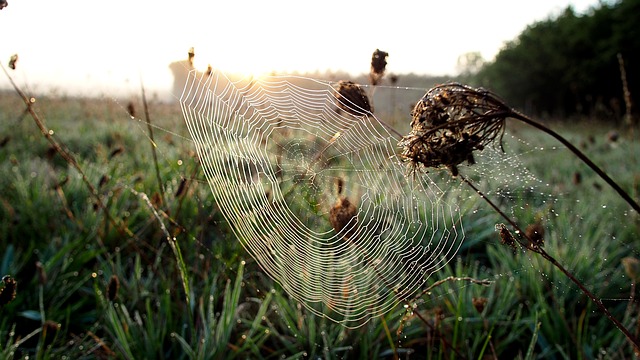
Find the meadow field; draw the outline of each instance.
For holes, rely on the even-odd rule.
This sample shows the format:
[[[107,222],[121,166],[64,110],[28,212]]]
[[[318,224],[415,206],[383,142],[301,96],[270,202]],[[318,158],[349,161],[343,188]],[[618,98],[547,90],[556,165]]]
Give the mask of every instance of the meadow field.
[[[150,100],[147,115],[140,97],[129,99],[105,98],[37,97],[32,106],[45,128],[41,131],[25,103],[15,92],[1,92],[0,98],[0,276],[9,276],[17,283],[13,300],[10,280],[5,277],[0,310],[0,359],[225,359],[229,358],[310,359],[372,359],[376,358],[465,359],[560,359],[633,358],[634,346],[575,284],[536,253],[503,245],[495,225],[505,221],[476,196],[456,184],[463,210],[464,240],[455,258],[427,280],[427,285],[438,285],[421,294],[410,307],[400,301],[394,309],[352,330],[308,310],[268,277],[236,238],[211,193],[178,104]],[[636,284],[640,277],[640,217],[593,173],[552,138],[526,125],[508,122],[504,150],[496,151],[475,174],[478,186],[522,226],[539,223],[545,228],[544,248],[586,285],[632,334],[640,333],[640,305],[636,299]],[[568,119],[547,123],[585,152],[637,201],[640,194],[640,146],[637,133],[618,124],[586,119]],[[408,105],[389,113],[396,125],[410,120]]]

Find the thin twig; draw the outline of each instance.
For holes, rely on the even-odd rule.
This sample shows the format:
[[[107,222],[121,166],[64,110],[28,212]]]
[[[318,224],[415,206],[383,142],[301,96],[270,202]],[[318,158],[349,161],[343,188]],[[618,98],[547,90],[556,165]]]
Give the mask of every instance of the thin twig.
[[[570,272],[540,246],[534,246],[535,242],[508,216],[495,204],[488,198],[469,180],[465,176],[460,175],[461,180],[470,187],[486,202],[517,231],[518,235],[523,236],[530,243],[526,244],[517,236],[516,239],[523,248],[527,249],[539,254],[562,272],[566,276],[579,287],[581,291],[591,299],[595,304],[616,327],[635,345],[636,349],[640,349],[640,341],[618,320],[614,317],[604,305],[601,300],[592,293]]]

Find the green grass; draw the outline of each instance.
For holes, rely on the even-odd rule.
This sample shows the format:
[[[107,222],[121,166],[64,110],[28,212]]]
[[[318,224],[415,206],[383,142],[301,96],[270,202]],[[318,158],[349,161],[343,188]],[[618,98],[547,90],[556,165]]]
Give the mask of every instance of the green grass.
[[[501,246],[494,225],[504,221],[475,196],[460,202],[467,210],[464,221],[466,239],[457,258],[430,278],[427,285],[450,276],[493,280],[488,287],[461,281],[446,282],[416,300],[409,309],[400,304],[383,318],[373,319],[359,329],[348,329],[306,309],[265,276],[236,239],[216,206],[188,137],[178,105],[152,103],[150,108],[166,195],[161,204],[145,122],[127,116],[126,101],[82,99],[38,99],[36,108],[58,140],[66,145],[98,191],[109,215],[133,233],[129,236],[108,220],[104,210],[99,209],[78,172],[52,151],[30,117],[21,115],[25,107],[12,92],[0,96],[0,140],[9,137],[0,150],[0,276],[12,275],[18,281],[17,299],[0,309],[0,358],[139,359],[297,358],[362,359],[399,357],[436,359],[459,358],[565,358],[630,357],[633,351],[624,337],[567,278],[537,255]],[[523,227],[542,217],[547,230],[545,249],[587,285],[624,324],[635,330],[638,308],[626,313],[631,287],[620,261],[625,256],[638,256],[638,217],[581,164],[546,137],[522,126],[508,128],[527,143],[508,140],[507,155],[519,154],[518,167],[509,175],[510,162],[495,160],[496,176],[477,174],[484,192],[502,204]],[[637,199],[640,145],[624,135],[618,143],[607,143],[602,126],[592,124],[560,130],[580,145]],[[519,175],[527,171],[535,175],[547,197],[523,187]],[[116,299],[107,299],[107,284],[114,275],[120,284]],[[473,306],[473,298],[487,298],[487,306],[480,312]],[[174,239],[182,259],[171,249],[166,232]],[[582,174],[581,184],[571,182],[576,171]],[[149,197],[152,208],[143,200],[142,194]]]

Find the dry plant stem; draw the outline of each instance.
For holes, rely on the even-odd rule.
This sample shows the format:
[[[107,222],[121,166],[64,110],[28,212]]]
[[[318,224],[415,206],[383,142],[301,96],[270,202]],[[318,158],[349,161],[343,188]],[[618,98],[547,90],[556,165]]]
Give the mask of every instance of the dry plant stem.
[[[540,246],[533,247],[528,245],[535,244],[519,226],[496,205],[488,198],[470,181],[465,177],[460,175],[461,180],[470,187],[502,217],[519,233],[517,234],[523,236],[528,240],[529,244],[522,243],[520,239],[516,237],[516,239],[523,248],[527,249],[539,254],[562,272],[566,276],[579,287],[581,291],[591,299],[595,304],[605,315],[627,338],[633,344],[636,349],[640,349],[640,341],[618,320],[614,317],[604,305],[601,300],[592,293],[570,272],[565,268],[554,258],[550,255]]]
[[[544,132],[553,137],[565,146],[596,173],[622,197],[636,212],[640,214],[640,205],[600,168],[594,163],[581,151],[558,133],[538,122],[532,120],[526,116],[512,109],[512,113],[507,115],[510,117],[519,120]]]
[[[159,188],[159,190],[163,205],[166,204],[166,200],[165,195],[164,188],[161,176],[157,157],[156,146],[157,146],[154,139],[153,130],[151,123],[149,112],[148,104],[144,87],[144,86],[141,80],[141,90],[144,112],[150,140],[152,149],[152,154],[154,162],[155,170]]]
[[[57,141],[41,119],[33,107],[33,103],[30,99],[17,85],[4,66],[0,64],[5,74],[8,78],[14,89],[26,104],[28,112],[34,120],[40,131],[53,147],[57,153],[61,155],[65,161],[79,172],[83,181],[88,188],[92,197],[93,197],[100,209],[104,211],[105,215],[110,223],[114,226],[122,233],[130,237],[135,237],[131,230],[112,217],[109,211],[103,202],[97,190],[90,181],[81,167],[72,154]],[[99,239],[100,245],[104,247],[104,245]]]

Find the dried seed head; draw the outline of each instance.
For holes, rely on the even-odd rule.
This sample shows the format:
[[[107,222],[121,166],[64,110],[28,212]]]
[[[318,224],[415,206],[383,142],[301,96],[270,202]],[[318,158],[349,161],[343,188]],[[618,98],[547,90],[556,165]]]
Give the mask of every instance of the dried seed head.
[[[176,189],[175,196],[176,198],[180,198],[184,194],[187,187],[187,182],[188,182],[187,178],[182,178],[177,190]]]
[[[499,234],[501,239],[501,243],[504,245],[508,246],[512,249],[514,253],[517,251],[516,242],[516,240],[506,226],[507,225],[500,223],[502,224],[496,224],[495,227],[496,231],[499,231]]]
[[[640,279],[640,260],[634,257],[624,257],[621,261],[625,271],[626,275],[636,284]]]
[[[380,81],[384,75],[387,63],[386,59],[389,55],[387,52],[376,49],[373,54],[372,57],[370,75],[370,81],[372,85],[377,85]]]
[[[98,188],[101,188],[106,185],[109,181],[109,176],[105,174],[103,174],[100,179],[98,184]]]
[[[337,194],[340,195],[342,194],[344,184],[344,180],[342,178],[338,177],[336,180],[336,182]]]
[[[35,265],[38,276],[38,280],[40,285],[45,285],[47,282],[47,275],[43,265],[40,261],[37,261]]]
[[[488,301],[488,299],[483,297],[475,298],[476,297],[472,298],[472,304],[478,313],[482,313]]]
[[[193,66],[193,60],[195,56],[195,54],[194,47],[190,47],[189,51],[188,52],[188,61],[191,66]]]
[[[17,283],[12,277],[7,275],[2,278],[2,281],[4,285],[0,290],[0,307],[8,304],[15,299],[17,292]]]
[[[150,200],[152,205],[156,208],[161,208],[163,203],[163,201],[162,197],[160,193],[156,191],[153,195],[152,195]]]
[[[581,184],[582,180],[582,177],[580,172],[577,171],[573,173],[572,178],[572,182],[574,185],[578,185]]]
[[[345,197],[340,197],[329,213],[330,222],[335,231],[339,233],[346,228],[345,237],[352,239],[357,229],[357,207]]]
[[[399,142],[399,146],[403,148],[402,155],[403,159],[408,162],[411,171],[415,171],[419,168],[447,168],[455,175],[458,171],[457,166],[465,161],[470,164],[475,164],[473,152],[482,150],[497,139],[500,147],[506,119],[513,111],[489,91],[474,89],[464,85],[452,83],[437,86],[428,91],[425,95],[415,106],[412,112],[411,132]]]
[[[354,82],[341,80],[336,86],[334,95],[337,101],[338,108],[353,115],[359,116],[364,115],[367,113],[372,113],[373,109],[366,93],[362,87]]]
[[[13,70],[17,69],[16,68],[16,64],[18,60],[18,54],[15,54],[10,57],[10,58],[8,66]],[[1,6],[0,9],[2,8]]]
[[[539,221],[535,223],[530,225],[525,229],[525,234],[527,238],[531,241],[530,246],[534,249],[542,248],[544,245],[544,239],[545,229]]]
[[[110,159],[118,155],[123,153],[124,152],[124,148],[122,146],[118,146],[113,150],[112,151],[109,156]]]
[[[112,275],[109,281],[107,288],[107,298],[109,301],[113,301],[117,298],[119,287],[120,286],[118,277],[116,275]]]
[[[127,111],[131,118],[135,118],[136,114],[135,107],[134,103],[130,101],[127,105]]]

